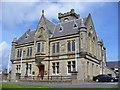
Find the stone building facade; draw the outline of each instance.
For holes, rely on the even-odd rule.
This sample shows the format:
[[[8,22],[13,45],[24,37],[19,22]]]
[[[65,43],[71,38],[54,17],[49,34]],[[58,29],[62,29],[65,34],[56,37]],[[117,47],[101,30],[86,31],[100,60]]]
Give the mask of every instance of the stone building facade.
[[[114,72],[106,67],[106,49],[104,46],[103,41],[98,38],[95,31],[94,25],[92,19],[91,14],[84,18],[81,18],[80,15],[75,13],[74,9],[71,9],[70,12],[64,13],[59,13],[58,16],[60,23],[56,24],[55,24],[47,19],[44,15],[44,11],[42,11],[42,15],[39,22],[37,27],[36,30],[29,30],[22,35],[19,39],[15,38],[12,42],[11,60],[12,64],[12,79],[15,79],[17,73],[18,73],[22,76],[28,75],[29,76],[39,76],[37,75],[43,76],[43,78],[46,76],[71,76],[71,72],[77,72],[77,80],[83,81],[86,80],[92,80],[93,76],[95,76],[101,74],[110,74],[113,76],[115,75]]]

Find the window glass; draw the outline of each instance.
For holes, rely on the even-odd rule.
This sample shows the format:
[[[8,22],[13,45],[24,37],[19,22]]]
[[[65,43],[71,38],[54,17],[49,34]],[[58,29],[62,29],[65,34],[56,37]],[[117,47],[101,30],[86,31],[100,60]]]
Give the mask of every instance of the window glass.
[[[71,62],[68,62],[68,65],[71,65]]]
[[[52,68],[53,66],[53,74],[55,74],[55,64],[54,62]]]
[[[55,63],[57,64],[56,69],[57,67],[57,73],[59,73],[59,62]]]
[[[52,65],[53,70],[53,74],[58,74],[59,72],[59,62],[52,63],[53,67]]]
[[[72,41],[72,51],[75,51],[75,41]]]
[[[59,43],[57,43],[57,53],[59,53]]]
[[[55,63],[53,63],[53,66],[55,66]]]
[[[32,48],[30,48],[30,56],[32,56]]]
[[[30,75],[31,73],[32,65],[30,64],[29,70],[30,68]]]
[[[27,50],[27,56],[29,56],[29,47]]]
[[[75,61],[69,61],[68,64],[68,73],[70,73],[72,71],[76,71],[76,66]]]
[[[71,44],[69,40],[68,43],[68,51],[71,51]]]
[[[21,57],[22,53],[22,49],[18,49],[17,56],[17,57]]]
[[[18,71],[18,64],[16,68]]]
[[[44,52],[44,42],[42,42],[42,52]]]
[[[75,65],[75,61],[72,61],[72,64]]]
[[[53,74],[55,74],[55,66],[53,66]]]
[[[68,66],[68,73],[72,72],[71,71],[71,66]]]
[[[40,43],[38,43],[37,52],[40,52]]]
[[[55,53],[55,44],[53,44],[53,53]]]
[[[19,57],[19,50],[17,50],[17,57]]]
[[[75,62],[76,61],[72,61],[72,65],[73,71],[76,71]]]

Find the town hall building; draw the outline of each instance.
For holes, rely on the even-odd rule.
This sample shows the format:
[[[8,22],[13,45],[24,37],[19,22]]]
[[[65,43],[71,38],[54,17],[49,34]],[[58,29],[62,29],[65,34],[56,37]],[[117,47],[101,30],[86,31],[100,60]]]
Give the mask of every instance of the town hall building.
[[[17,72],[18,73],[22,76],[39,76],[43,79],[45,78],[43,77],[56,76],[71,76],[72,71],[77,73],[77,80],[83,81],[88,80],[92,80],[93,76],[95,76],[101,74],[108,74],[114,76],[115,76],[115,73],[110,69],[106,66],[106,49],[102,40],[98,38],[95,29],[92,19],[91,14],[88,14],[88,16],[83,18],[80,17],[80,15],[75,13],[74,9],[71,9],[70,12],[64,13],[58,13],[59,24],[56,24],[50,21],[46,18],[44,14],[44,10],[42,11],[42,15],[38,24],[37,28],[34,30],[30,30],[30,29],[23,34],[20,38],[14,38],[12,42],[11,58],[12,66],[12,76],[11,78],[15,80],[16,76]]]

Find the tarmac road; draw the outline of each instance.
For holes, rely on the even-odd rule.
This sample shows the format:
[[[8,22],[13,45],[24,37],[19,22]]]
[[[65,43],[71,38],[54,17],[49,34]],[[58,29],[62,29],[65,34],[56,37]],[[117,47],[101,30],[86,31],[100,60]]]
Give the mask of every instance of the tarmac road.
[[[27,85],[34,85],[45,86],[49,86],[62,87],[70,87],[68,88],[72,87],[77,88],[120,88],[120,87],[119,87],[120,85],[118,86],[118,82],[112,82],[114,83],[109,82],[95,83],[97,82],[91,83],[87,83],[73,84],[75,85],[71,84],[42,84],[38,82],[37,83],[35,82],[3,82],[1,83],[14,84]]]

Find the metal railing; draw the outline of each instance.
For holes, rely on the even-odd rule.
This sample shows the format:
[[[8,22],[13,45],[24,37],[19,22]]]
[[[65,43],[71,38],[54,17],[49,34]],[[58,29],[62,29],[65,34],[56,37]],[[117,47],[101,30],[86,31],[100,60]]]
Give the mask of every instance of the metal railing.
[[[72,80],[71,76],[46,76],[42,77],[38,76],[20,76],[20,80]]]

